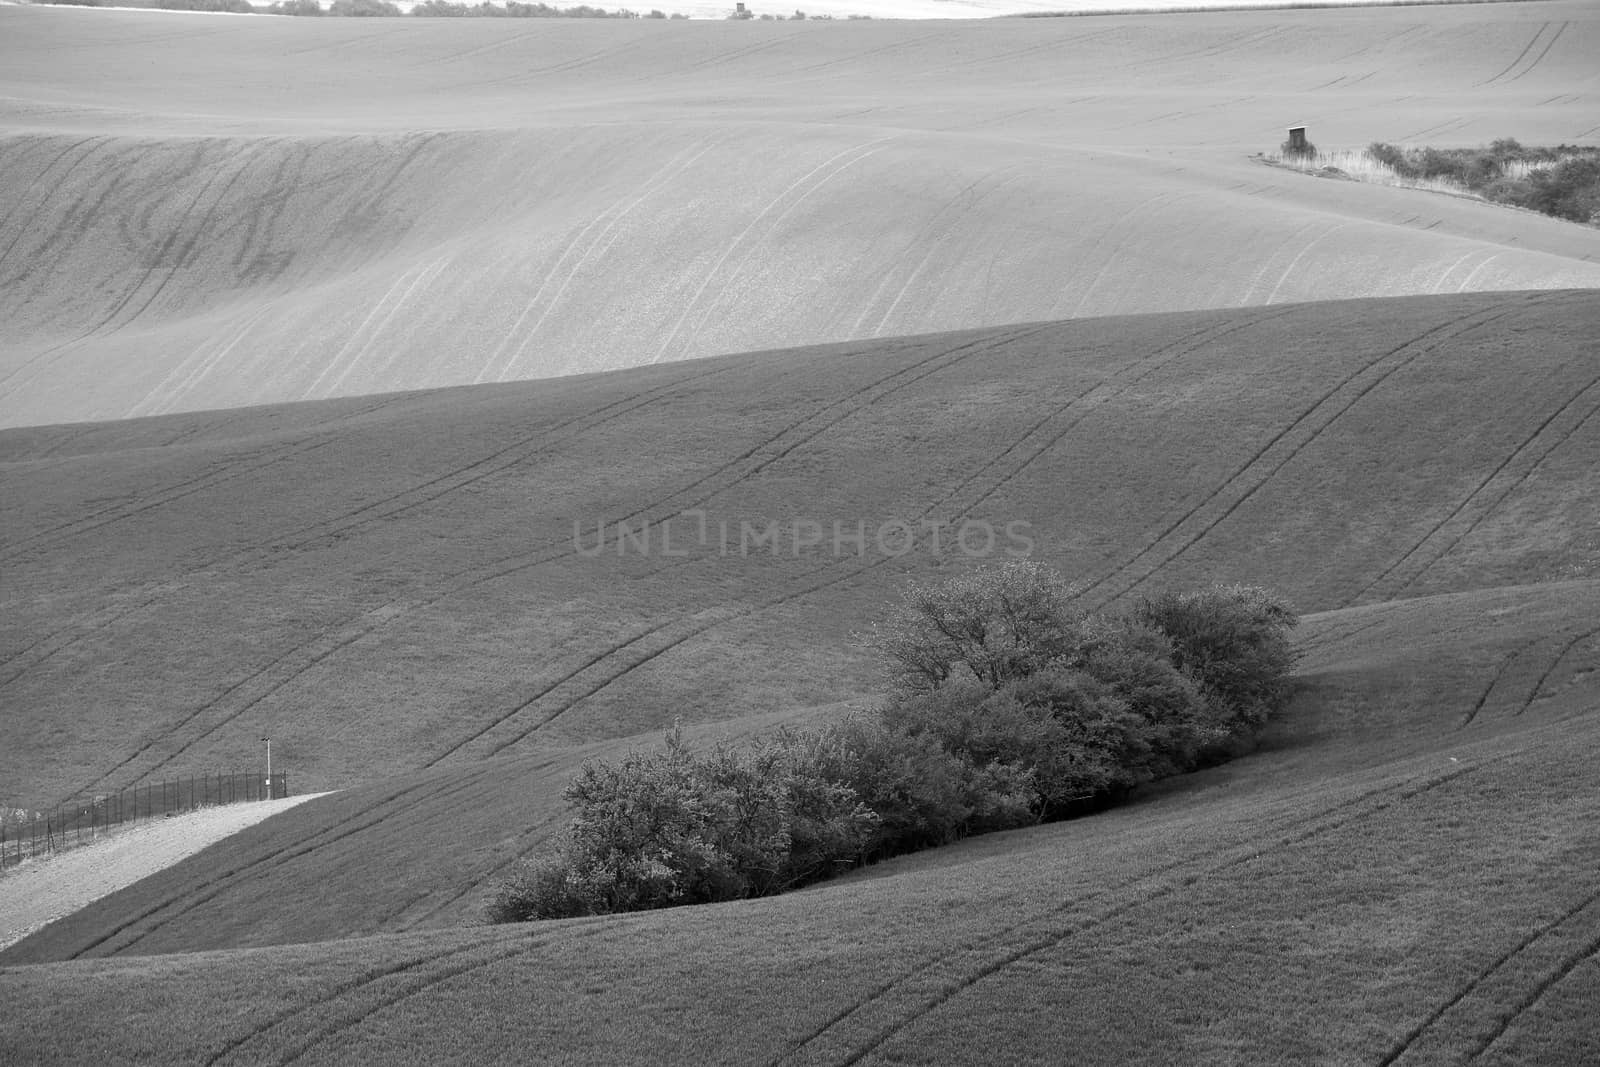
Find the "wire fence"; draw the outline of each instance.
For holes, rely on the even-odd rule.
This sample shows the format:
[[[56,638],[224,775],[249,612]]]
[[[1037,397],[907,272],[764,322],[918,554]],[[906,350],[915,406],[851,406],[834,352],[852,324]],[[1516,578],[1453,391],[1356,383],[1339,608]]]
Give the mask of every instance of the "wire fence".
[[[49,854],[89,842],[119,826],[135,823],[141,819],[162,818],[207,807],[242,802],[288,797],[287,774],[255,771],[198,775],[141,784],[117,792],[72,798],[49,811],[8,810],[0,821],[0,871],[32,857]]]

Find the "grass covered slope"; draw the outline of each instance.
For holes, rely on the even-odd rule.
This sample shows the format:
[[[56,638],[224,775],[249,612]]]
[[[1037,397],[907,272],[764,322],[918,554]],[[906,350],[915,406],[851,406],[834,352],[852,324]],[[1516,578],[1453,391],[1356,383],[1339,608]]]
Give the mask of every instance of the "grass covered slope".
[[[874,668],[849,634],[873,620],[904,579],[959,565],[961,524],[973,552],[1012,548],[1004,528],[1017,523],[1039,559],[1085,581],[1086,604],[1222,576],[1280,589],[1308,611],[1429,593],[1596,575],[1598,518],[1589,485],[1599,443],[1600,373],[1592,354],[1600,297],[1582,291],[1343,303],[1062,323],[712,360],[562,381],[0,433],[8,612],[0,643],[0,693],[22,713],[0,723],[0,773],[26,795],[46,798],[237,763],[268,733],[297,790],[329,788],[536,747],[843,700],[876,687]],[[915,550],[900,555],[892,523],[922,530]]]
[[[1058,1062],[1065,1048],[1078,1062],[1323,1060],[1370,1063],[1583,1062],[1595,1049],[1586,1006],[1600,934],[1600,902],[1593,885],[1600,797],[1589,769],[1600,732],[1590,681],[1600,655],[1592,623],[1593,581],[1438,597],[1309,617],[1306,698],[1277,724],[1263,751],[1094,818],[982,838],[874,867],[852,879],[769,900],[492,930],[423,933],[249,951],[0,968],[0,992],[14,1011],[9,1048],[25,1061],[70,1062],[101,1048],[171,1062],[417,1062],[453,1058],[629,1063]],[[1440,648],[1457,659],[1421,702],[1399,695],[1374,664],[1399,673],[1436,671]],[[1552,640],[1536,655],[1519,647],[1536,630]],[[125,994],[129,988],[160,990],[159,1003]],[[1327,705],[1346,709],[1330,729]]]
[[[1593,115],[1579,92],[1600,39],[1600,14],[1578,2],[1434,8],[1249,12],[946,24],[707,23],[555,20],[532,31],[503,20],[244,19],[112,11],[0,8],[0,425],[39,424],[554,375],[772,347],[1070,317],[1453,291],[1600,286],[1600,236],[1559,222],[1406,191],[1306,181],[1251,165],[1247,155],[1278,143],[1287,122],[1308,122],[1323,143],[1515,136],[1550,142],[1594,137]]]
[[[1316,712],[1299,721],[1300,755],[1282,753],[1283,785],[1427,750],[1459,721],[1480,732],[1541,693],[1591,694],[1598,553],[1591,472],[1600,456],[1600,369],[1593,352],[1600,297],[1583,292],[1459,296],[1073,322],[703,361],[595,377],[1,433],[3,490],[28,508],[10,513],[4,695],[3,775],[48,796],[237,759],[268,733],[297,790],[372,783],[304,806],[18,947],[13,960],[267,944],[454,923],[472,912],[495,874],[561,820],[560,789],[585,754],[615,754],[680,717],[709,731],[754,729],[878,687],[880,676],[848,635],[878,617],[903,580],[959,567],[949,554],[834,556],[831,545],[725,555],[676,519],[681,555],[575,551],[571,520],[642,523],[702,508],[709,522],[959,520],[1030,523],[1039,558],[1087,582],[1085,604],[1223,577],[1275,586],[1316,616],[1305,629]]]

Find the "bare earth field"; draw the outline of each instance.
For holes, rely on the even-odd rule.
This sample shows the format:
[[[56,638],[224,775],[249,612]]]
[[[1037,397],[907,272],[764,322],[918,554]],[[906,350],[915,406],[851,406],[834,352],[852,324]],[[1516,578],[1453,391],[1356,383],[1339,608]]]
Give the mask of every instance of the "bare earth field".
[[[1584,1064],[1600,1061],[1600,784],[1600,231],[1454,197],[1305,177],[1251,160],[1302,121],[1318,144],[1593,141],[1600,12],[1575,0],[1513,4],[889,24],[270,19],[0,7],[0,788],[36,803],[234,763],[268,735],[303,802],[132,879],[46,864],[0,880],[0,1063],[1092,1063]],[[695,741],[824,720],[876,700],[882,677],[858,638],[907,582],[961,572],[991,529],[1080,582],[1088,608],[1220,579],[1273,586],[1305,612],[1297,696],[1249,757],[1146,789],[1114,811],[902,858],[793,895],[714,907],[498,928],[476,923],[494,880],[565,821],[561,789],[583,760],[654,743],[676,718]],[[59,861],[102,868],[123,838]],[[918,534],[904,553],[878,539],[901,523]]]
[[[926,23],[701,23],[462,20],[306,20],[1,7],[0,23],[0,425],[34,424],[515,379],[674,361],[690,356],[1049,319],[1371,296],[1600,285],[1600,234],[1542,217],[1414,192],[1308,179],[1251,161],[1299,121],[1324,148],[1386,142],[1478,143],[1506,135],[1534,144],[1594,138],[1600,10],[1564,2]]]

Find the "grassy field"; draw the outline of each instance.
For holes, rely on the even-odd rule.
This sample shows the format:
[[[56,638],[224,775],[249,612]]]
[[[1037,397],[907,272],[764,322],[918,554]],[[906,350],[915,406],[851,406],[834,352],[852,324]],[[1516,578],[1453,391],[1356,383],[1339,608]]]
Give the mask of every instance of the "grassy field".
[[[1000,1047],[1012,1062],[1053,1062],[1064,1047],[1086,1062],[1326,1059],[1341,1062],[1455,1062],[1476,1051],[1488,1062],[1583,1062],[1595,1037],[1580,1006],[1593,981],[1600,908],[1590,876],[1600,852],[1593,828],[1600,803],[1588,771],[1596,738],[1592,688],[1582,681],[1596,661],[1593,583],[1500,590],[1332,613],[1309,620],[1308,693],[1256,754],[1099,817],[991,837],[882,865],[844,882],[765,901],[507,929],[421,933],[250,951],[132,958],[0,970],[18,1056],[67,1062],[104,1050],[168,1062],[384,1062],[454,1058],[637,1063],[686,1058],[719,1063],[968,1062]],[[1404,714],[1387,671],[1437,677],[1449,686]],[[1549,626],[1550,642],[1513,656],[1530,630]],[[1479,671],[1451,670],[1434,657],[1440,647]]]
[[[1553,3],[877,25],[254,19],[0,6],[0,799],[23,806],[256,759],[265,735],[296,793],[337,788],[98,901],[0,952],[0,1061],[7,1063],[1358,1063],[1586,1063],[1600,1058],[1591,1007],[1600,989],[1600,793],[1592,773],[1600,738],[1600,361],[1600,233],[1474,202],[1267,169],[1249,156],[1299,122],[1319,141],[1580,140],[1596,133],[1586,95],[1600,22],[1588,4]],[[1248,757],[1146,789],[1103,815],[969,840],[779,898],[493,929],[477,921],[495,880],[563,823],[562,787],[584,759],[656,743],[676,718],[696,741],[830,719],[877,699],[883,676],[857,638],[905,584],[974,566],[963,532],[1024,535],[1032,556],[1079,581],[1086,608],[1221,579],[1271,586],[1305,612],[1297,696]],[[904,555],[876,541],[897,523],[920,532]]]

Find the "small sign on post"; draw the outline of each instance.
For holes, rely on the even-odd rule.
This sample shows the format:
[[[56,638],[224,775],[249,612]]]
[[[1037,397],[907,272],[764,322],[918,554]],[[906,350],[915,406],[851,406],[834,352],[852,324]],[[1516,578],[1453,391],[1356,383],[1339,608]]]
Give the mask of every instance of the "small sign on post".
[[[1291,153],[1305,154],[1308,150],[1308,145],[1305,126],[1290,126],[1288,130],[1289,139],[1288,146]]]

